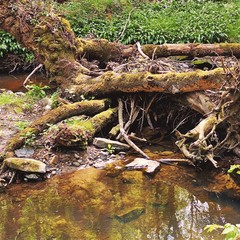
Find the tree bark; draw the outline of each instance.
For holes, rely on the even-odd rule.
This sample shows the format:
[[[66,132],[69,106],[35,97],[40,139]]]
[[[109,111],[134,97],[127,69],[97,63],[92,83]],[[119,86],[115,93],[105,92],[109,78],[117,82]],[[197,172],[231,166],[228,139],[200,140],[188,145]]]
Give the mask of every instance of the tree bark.
[[[5,30],[15,37],[20,44],[33,52],[36,58],[39,62],[44,64],[51,77],[56,80],[61,79],[77,72],[82,67],[75,61],[77,53],[77,41],[68,21],[57,15],[51,3],[43,1],[17,0],[5,0],[0,2],[0,28]]]
[[[180,93],[190,92],[202,90],[213,89],[219,89],[225,80],[225,73],[223,69],[219,68],[209,71],[198,71],[178,73],[171,72],[166,74],[152,74],[148,72],[128,73],[123,73],[107,72],[100,76],[95,78],[91,78],[90,76],[82,75],[78,75],[76,79],[72,82],[66,82],[66,85],[64,85],[64,89],[68,92],[72,94],[79,95],[83,94],[86,96],[90,95],[97,96],[102,96],[110,94],[120,93],[122,92],[126,93],[143,92],[161,92],[173,94]]]
[[[142,49],[144,53],[150,57],[154,56],[157,57],[161,57],[176,56],[181,55],[194,57],[211,56],[231,56],[240,57],[240,44],[238,43],[230,43],[208,44],[203,44],[192,43],[188,44],[169,44],[157,45],[149,44],[142,46]]]

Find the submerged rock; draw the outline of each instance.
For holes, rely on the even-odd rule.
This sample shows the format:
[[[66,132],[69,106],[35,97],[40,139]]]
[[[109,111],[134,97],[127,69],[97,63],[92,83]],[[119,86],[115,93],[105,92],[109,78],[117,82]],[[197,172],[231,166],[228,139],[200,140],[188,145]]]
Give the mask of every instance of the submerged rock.
[[[131,147],[128,145],[117,141],[109,140],[111,139],[101,138],[94,138],[93,144],[97,147],[100,148],[108,148],[110,146],[115,150],[120,151],[127,150]]]
[[[115,215],[115,218],[119,221],[125,223],[132,221],[138,218],[143,214],[145,213],[145,209],[142,207],[136,207],[138,208],[129,209],[126,211],[122,212],[119,214]]]
[[[136,158],[135,160],[125,166],[126,169],[131,170],[144,170],[144,172],[149,173],[153,173],[159,168],[160,164],[159,162],[151,160],[149,160],[142,158]]]
[[[4,164],[10,168],[17,170],[23,171],[26,172],[33,172],[42,173],[46,173],[46,164],[38,160],[27,158],[8,158],[4,160]]]

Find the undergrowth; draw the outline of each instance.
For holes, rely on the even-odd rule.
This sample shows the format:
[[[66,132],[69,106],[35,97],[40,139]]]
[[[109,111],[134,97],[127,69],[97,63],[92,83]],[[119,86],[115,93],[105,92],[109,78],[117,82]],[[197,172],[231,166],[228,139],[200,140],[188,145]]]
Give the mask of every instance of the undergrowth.
[[[76,1],[69,1],[63,5],[65,14],[71,23],[73,29],[78,36],[82,37],[92,35],[98,38],[105,38],[111,41],[119,40],[124,44],[134,43],[138,41],[143,44],[150,43],[159,44],[166,43],[199,42],[203,43],[228,42],[238,42],[240,39],[239,31],[240,32],[240,19],[240,4],[236,1],[214,1],[204,0],[200,1],[189,0],[181,1],[175,0],[171,1],[167,0],[163,0],[159,2],[149,2],[127,3],[127,1],[112,1],[108,0],[102,1],[97,1],[91,0],[88,5],[85,0],[80,0]],[[89,12],[88,6],[92,6],[92,11]],[[99,2],[103,2],[102,6]]]
[[[174,0],[150,1],[144,0],[140,1],[132,0],[103,0],[99,1],[95,0],[72,0],[59,5],[59,12],[64,15],[70,22],[75,33],[80,37],[90,36],[107,39],[111,41],[119,41],[125,44],[132,44],[138,41],[142,44],[151,43],[156,44],[198,42],[204,43],[227,42],[240,42],[240,2],[236,0],[215,1],[211,0]],[[3,31],[0,31],[0,58],[8,54],[14,54],[22,56],[26,62],[33,60],[33,55],[19,45],[13,37]]]
[[[4,57],[7,54],[12,54],[20,56],[25,62],[31,62],[33,59],[33,54],[28,51],[24,48],[23,49],[17,41],[16,41],[14,37],[9,34],[5,32],[0,30],[0,58]]]

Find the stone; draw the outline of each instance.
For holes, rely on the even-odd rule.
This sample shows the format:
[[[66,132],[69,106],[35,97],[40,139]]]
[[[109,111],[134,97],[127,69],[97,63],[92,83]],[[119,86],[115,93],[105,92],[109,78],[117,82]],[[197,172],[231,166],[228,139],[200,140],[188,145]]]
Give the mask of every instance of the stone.
[[[110,145],[112,149],[116,151],[122,151],[127,150],[131,147],[129,145],[122,143],[118,141],[114,141],[109,139],[103,138],[94,138],[93,144],[97,147],[100,148],[108,148]]]
[[[31,148],[27,147],[23,147],[23,148],[18,149],[13,152],[17,155],[16,156],[20,158],[21,157],[30,157],[34,154],[34,150]]]
[[[129,170],[143,170],[145,172],[150,174],[155,172],[160,166],[160,163],[156,161],[152,160],[150,160],[143,158],[136,158],[130,163],[125,166],[126,169]]]
[[[27,180],[36,180],[34,181],[39,180],[42,179],[36,174],[33,173],[29,174],[25,174],[26,181]]]
[[[4,164],[8,167],[13,169],[18,170],[25,172],[31,172],[42,173],[46,173],[46,164],[38,160],[27,158],[19,158],[15,157],[17,158],[8,158],[4,160]]]
[[[136,207],[136,208],[125,210],[127,211],[122,212],[119,214],[115,215],[115,218],[120,222],[125,223],[130,222],[138,218],[143,214],[145,213],[145,209],[142,207]]]
[[[75,160],[72,164],[73,166],[78,167],[80,166],[80,163],[76,161]]]

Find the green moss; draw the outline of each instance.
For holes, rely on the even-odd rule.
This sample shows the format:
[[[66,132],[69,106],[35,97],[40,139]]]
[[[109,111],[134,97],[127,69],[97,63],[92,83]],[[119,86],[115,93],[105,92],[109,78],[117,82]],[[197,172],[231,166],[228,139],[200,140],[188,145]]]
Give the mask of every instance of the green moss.
[[[148,44],[142,47],[143,52],[150,57],[152,57],[152,56],[155,51],[155,55],[158,56],[162,56],[162,57],[170,55],[169,54],[168,47],[163,45],[156,48],[156,45]]]

